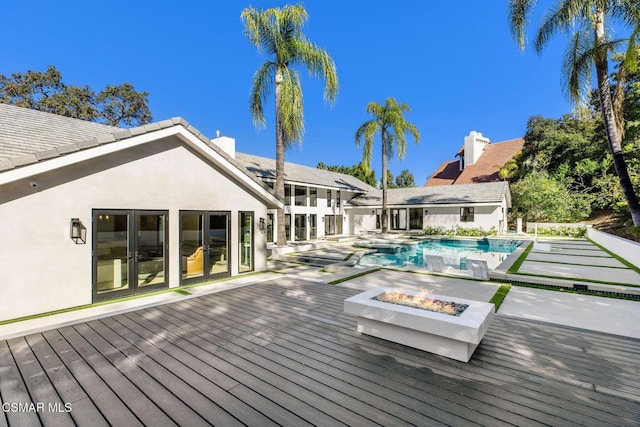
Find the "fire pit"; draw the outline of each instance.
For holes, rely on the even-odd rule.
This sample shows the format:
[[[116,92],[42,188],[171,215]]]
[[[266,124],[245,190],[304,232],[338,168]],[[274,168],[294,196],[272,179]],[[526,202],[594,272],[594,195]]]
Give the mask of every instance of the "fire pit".
[[[381,286],[344,300],[344,309],[346,313],[357,316],[358,322],[357,330],[362,333],[391,341],[465,362],[469,360],[486,332],[494,315],[494,304],[458,298],[417,292],[407,290],[395,291]]]

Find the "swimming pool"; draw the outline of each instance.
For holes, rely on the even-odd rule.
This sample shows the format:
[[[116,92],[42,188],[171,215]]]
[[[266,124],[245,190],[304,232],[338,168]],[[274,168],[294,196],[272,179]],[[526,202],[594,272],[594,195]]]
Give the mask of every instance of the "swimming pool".
[[[466,257],[485,259],[489,268],[494,269],[523,242],[520,240],[483,238],[477,239],[434,238],[421,241],[414,244],[398,243],[384,243],[379,245],[371,242],[368,247],[375,248],[378,252],[365,255],[360,259],[359,264],[366,266],[381,266],[414,267],[424,268],[423,253],[435,254],[443,256],[445,265],[454,269],[466,270]]]

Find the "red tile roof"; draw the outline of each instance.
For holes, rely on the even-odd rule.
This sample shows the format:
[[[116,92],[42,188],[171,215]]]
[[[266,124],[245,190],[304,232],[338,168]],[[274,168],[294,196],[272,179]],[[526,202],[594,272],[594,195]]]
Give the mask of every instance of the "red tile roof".
[[[481,182],[493,182],[502,180],[498,177],[498,172],[501,167],[523,149],[524,143],[523,137],[511,140],[489,144],[475,164],[465,167],[464,171],[459,171],[459,164],[458,160],[445,162],[441,164],[424,186],[462,184],[469,184]],[[462,150],[457,153],[461,154]]]

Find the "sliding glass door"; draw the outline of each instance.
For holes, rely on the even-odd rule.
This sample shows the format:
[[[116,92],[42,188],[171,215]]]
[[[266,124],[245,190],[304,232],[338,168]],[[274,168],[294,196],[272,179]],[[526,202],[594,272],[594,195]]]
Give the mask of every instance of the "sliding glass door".
[[[196,212],[180,212],[180,242],[181,270],[181,284],[200,282],[230,275],[229,247],[230,217],[229,212],[213,212],[200,211]]]
[[[167,286],[167,211],[94,210],[93,215],[93,289],[94,301],[130,295]]]

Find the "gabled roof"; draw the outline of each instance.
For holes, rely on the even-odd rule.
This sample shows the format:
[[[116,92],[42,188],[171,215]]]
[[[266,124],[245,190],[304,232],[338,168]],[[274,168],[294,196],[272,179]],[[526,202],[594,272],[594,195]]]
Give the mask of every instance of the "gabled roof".
[[[13,181],[87,159],[94,155],[100,155],[170,136],[176,136],[183,142],[204,155],[209,161],[226,170],[228,175],[233,176],[255,194],[271,206],[279,206],[283,203],[278,200],[271,189],[253,175],[249,173],[225,152],[199,131],[182,118],[178,117],[129,129],[114,127],[0,103],[0,184]]]
[[[291,182],[346,190],[358,193],[363,193],[371,191],[375,191],[375,188],[362,181],[357,178],[346,174],[285,162],[285,180],[287,183]],[[275,159],[268,158],[242,153],[236,152],[236,160],[250,173],[261,179],[275,179]]]
[[[445,162],[441,164],[424,186],[453,185],[500,181],[498,174],[499,169],[519,152],[523,149],[524,143],[523,137],[511,140],[489,144],[475,164],[466,166],[463,171],[459,171],[459,164],[458,160]],[[458,155],[464,151],[459,150]]]
[[[493,182],[489,183],[470,184],[451,186],[439,186],[404,188],[389,189],[387,193],[387,206],[418,205],[461,204],[499,204],[506,196],[508,205],[510,205],[510,195],[508,182]],[[354,207],[378,207],[382,205],[382,190],[375,191],[351,199],[348,204]]]

